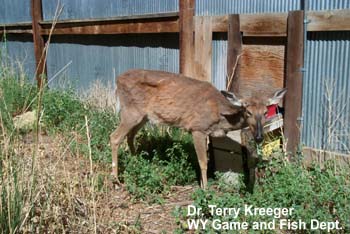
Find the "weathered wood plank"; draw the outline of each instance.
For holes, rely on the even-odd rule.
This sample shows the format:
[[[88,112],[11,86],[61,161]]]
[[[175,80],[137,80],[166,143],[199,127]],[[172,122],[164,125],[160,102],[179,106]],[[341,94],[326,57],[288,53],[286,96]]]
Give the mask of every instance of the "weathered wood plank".
[[[8,28],[3,28],[1,29],[0,30],[0,34],[32,34],[33,32],[33,30],[31,29],[24,29],[14,28],[16,29]]]
[[[285,85],[288,90],[285,97],[285,105],[284,128],[284,132],[287,142],[287,152],[295,153],[300,143],[300,126],[299,119],[302,113],[302,78],[303,76],[302,71],[303,63],[304,31],[303,33],[304,28],[303,19],[304,15],[303,11],[293,11],[289,12],[288,21],[288,27],[286,61],[286,76]]]
[[[286,14],[282,14],[278,13],[279,14],[266,14],[246,15],[244,14],[240,16],[241,22],[241,30],[244,36],[281,36],[286,35],[287,23],[287,19]]]
[[[179,15],[179,39],[180,57],[179,61],[180,67],[180,73],[181,73],[187,76],[192,76],[193,74],[192,70],[194,66],[194,33],[193,35],[194,29],[194,20],[195,0],[180,0],[179,3],[180,14]]]
[[[166,12],[168,13],[148,14],[136,15],[124,16],[120,16],[104,18],[81,19],[77,19],[61,20],[58,21],[59,24],[69,24],[73,23],[78,24],[84,24],[88,23],[92,25],[96,23],[106,23],[110,22],[112,23],[116,21],[120,22],[121,21],[125,21],[140,20],[144,21],[156,19],[157,20],[162,19],[175,18],[175,19],[179,17],[179,12]],[[41,26],[42,25],[50,25],[54,22],[50,20],[40,21]]]
[[[270,95],[278,89],[283,88],[284,82],[284,71],[285,45],[250,45],[244,44],[242,49],[243,53],[242,54],[241,61],[239,86],[242,87],[238,92],[241,96],[246,97],[260,95]]]
[[[115,17],[104,19],[67,20],[59,21],[58,23],[62,29],[56,32],[59,34],[87,34],[94,32],[94,27],[98,28],[103,25],[102,29],[95,30],[107,34],[115,32],[118,33],[135,33],[180,32],[179,25],[164,26],[159,26],[159,22],[166,21],[171,21],[166,18],[172,18],[176,22],[178,18],[176,11],[175,13],[163,13],[155,15],[151,14],[147,15]],[[262,14],[240,14],[240,27],[245,36],[286,36],[288,13],[266,13]],[[319,11],[312,11],[307,13],[310,20],[308,27],[308,31],[339,31],[350,30],[350,9],[343,9],[341,10]],[[227,32],[228,16],[212,16],[212,24],[213,32]],[[8,29],[6,33],[21,33],[22,31],[17,28],[25,26],[26,22],[14,25],[0,24],[0,33],[3,33],[3,27],[14,26],[14,28]],[[144,22],[153,20],[158,19],[155,24],[155,30],[149,29],[153,26],[147,25],[148,29],[143,30],[141,26],[135,26],[133,21],[142,21]],[[42,21],[41,19],[40,23],[45,29],[42,33],[47,35],[52,23],[51,21]],[[186,14],[193,15],[194,6],[193,2],[193,7],[190,7]],[[179,5],[186,4],[195,0],[181,0]],[[191,21],[183,21],[190,24],[183,23],[183,27],[191,27]],[[65,28],[75,27],[75,29],[67,29]],[[23,31],[24,34],[30,31]],[[127,24],[131,24],[130,28]]]
[[[240,29],[240,18],[237,14],[235,15],[230,15],[228,18],[228,34],[227,57],[227,86],[228,84],[227,90],[235,92],[233,93],[238,93],[239,89],[239,84],[240,62],[240,58],[242,51],[242,37]]]
[[[241,30],[245,36],[286,36],[287,26],[287,21],[288,13],[265,13],[263,14],[240,14],[240,26]],[[307,30],[310,31],[346,31],[350,30],[350,9],[343,9],[341,10],[319,11],[312,11],[307,13],[307,16],[310,21]],[[227,32],[228,16],[224,15],[225,16],[216,16],[212,17],[213,21],[212,23],[214,32]]]
[[[347,10],[334,10],[318,12],[317,11],[313,12],[309,12],[307,13],[307,17],[310,22],[307,26],[307,30],[310,31],[341,31],[350,30],[350,9],[345,9]]]
[[[212,64],[212,34],[211,17],[199,17],[195,22],[195,69],[193,77],[200,80],[211,82]]]
[[[164,18],[141,20],[115,21],[111,22],[107,21],[94,22],[92,25],[91,22],[83,23],[57,23],[53,34],[78,34],[82,35],[84,34],[88,35],[105,34],[116,34],[139,33],[170,33],[179,31],[178,17],[174,17],[172,18]],[[41,32],[43,35],[48,35],[50,31],[50,24],[45,24]]]
[[[304,147],[303,150],[304,157],[303,160],[303,164],[306,166],[311,166],[314,164],[312,163],[317,163],[323,169],[325,165],[328,160],[334,160],[337,167],[344,168],[348,168],[350,165],[350,159],[349,154],[344,154],[336,152],[332,152],[308,147]]]
[[[277,14],[240,14],[240,29],[244,36],[286,36],[287,21],[286,23],[287,18],[287,14]],[[212,24],[213,24],[213,32],[227,32],[228,16],[214,16]]]
[[[32,22],[33,38],[34,50],[36,62],[36,78],[38,86],[38,88],[42,86],[47,76],[46,55],[44,52],[45,44],[44,38],[41,34],[41,25],[38,23],[43,20],[42,9],[42,4],[41,0],[31,0],[31,6]]]

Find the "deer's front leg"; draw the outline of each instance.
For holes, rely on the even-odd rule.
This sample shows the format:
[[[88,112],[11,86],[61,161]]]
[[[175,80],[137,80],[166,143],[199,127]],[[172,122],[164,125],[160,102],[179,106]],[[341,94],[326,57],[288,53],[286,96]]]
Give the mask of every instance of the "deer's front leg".
[[[208,162],[207,153],[207,135],[204,133],[197,131],[193,131],[192,134],[195,148],[199,164],[201,171],[201,187],[204,189],[208,188],[207,187],[207,166]]]

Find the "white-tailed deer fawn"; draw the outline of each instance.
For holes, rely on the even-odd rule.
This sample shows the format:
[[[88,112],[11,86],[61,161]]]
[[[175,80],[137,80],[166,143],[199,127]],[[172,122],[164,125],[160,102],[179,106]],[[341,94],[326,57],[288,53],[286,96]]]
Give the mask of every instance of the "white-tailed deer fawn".
[[[179,127],[192,133],[195,148],[201,171],[201,186],[206,189],[207,183],[207,136],[221,137],[231,130],[236,130],[249,126],[256,142],[260,143],[263,139],[263,127],[265,122],[266,106],[278,103],[280,99],[284,96],[286,89],[279,90],[270,98],[259,97],[246,99],[239,99],[232,93],[224,91],[220,92],[209,83],[186,77],[182,75],[159,71],[137,70],[130,70],[117,77],[117,93],[120,103],[120,115],[121,121],[119,127],[111,134],[110,139],[112,150],[112,173],[118,181],[118,148],[126,136],[131,153],[135,154],[134,141],[134,137],[138,131],[145,123],[148,120],[156,124],[164,124]]]

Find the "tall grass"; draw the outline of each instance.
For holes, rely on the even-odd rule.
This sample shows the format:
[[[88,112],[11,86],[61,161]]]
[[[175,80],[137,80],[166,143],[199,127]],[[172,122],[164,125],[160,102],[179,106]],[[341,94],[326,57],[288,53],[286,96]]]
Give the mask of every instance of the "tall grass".
[[[18,145],[18,140],[17,133],[13,125],[12,117],[17,114],[22,112],[24,108],[31,108],[25,104],[28,96],[34,96],[29,86],[24,83],[20,74],[16,72],[14,68],[6,65],[8,61],[4,61],[1,57],[0,64],[0,149],[0,194],[1,198],[0,229],[4,233],[13,233],[17,231],[22,224],[24,219],[23,212],[30,204],[28,195],[29,187],[23,182],[22,177],[25,172],[23,166],[24,161],[19,156],[16,152]]]

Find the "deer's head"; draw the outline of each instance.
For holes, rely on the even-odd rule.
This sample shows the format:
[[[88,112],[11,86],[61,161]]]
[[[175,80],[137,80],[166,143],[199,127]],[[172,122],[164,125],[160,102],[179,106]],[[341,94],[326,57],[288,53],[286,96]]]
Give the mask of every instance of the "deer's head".
[[[236,97],[234,93],[229,92],[225,91],[221,91],[224,96],[231,102],[231,104],[242,109],[243,114],[244,118],[248,125],[256,142],[260,144],[263,140],[264,134],[264,125],[266,121],[267,107],[271,105],[278,104],[285,94],[287,90],[286,89],[282,89],[275,92],[272,97],[268,98],[264,97],[255,97],[244,99],[240,99]]]

